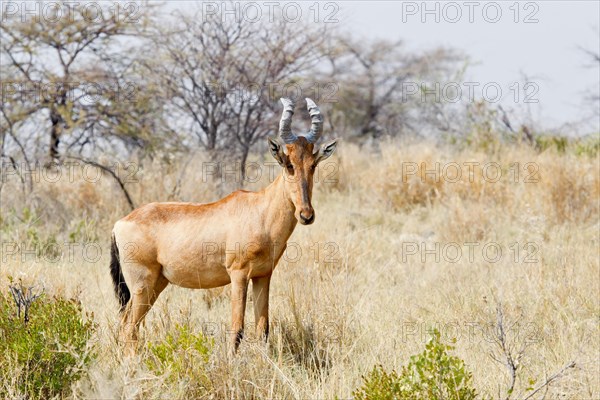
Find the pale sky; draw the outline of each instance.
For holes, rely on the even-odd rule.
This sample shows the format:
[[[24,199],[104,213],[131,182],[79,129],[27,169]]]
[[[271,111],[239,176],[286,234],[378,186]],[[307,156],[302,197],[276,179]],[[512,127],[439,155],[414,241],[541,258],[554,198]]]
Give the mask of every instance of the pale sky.
[[[447,2],[426,2],[425,7],[435,13],[429,14],[423,13],[423,2],[381,1],[339,1],[341,17],[357,35],[404,40],[408,48],[415,49],[427,48],[443,45],[459,49],[469,55],[474,64],[467,70],[467,80],[481,83],[498,82],[505,96],[502,103],[506,108],[519,109],[527,106],[520,97],[520,103],[515,103],[510,87],[513,83],[521,81],[522,74],[526,74],[539,88],[537,104],[529,103],[536,120],[549,128],[570,122],[585,120],[590,129],[600,130],[599,115],[594,116],[590,103],[585,101],[586,93],[600,91],[600,66],[592,61],[579,47],[600,53],[600,1],[555,1],[519,2],[518,23],[514,22],[516,6],[514,1],[496,2],[502,14],[497,23],[487,22],[484,16],[492,22],[495,18],[495,5],[487,6],[485,16],[483,10],[485,2],[476,2],[472,9],[473,23],[469,22],[469,9],[463,1],[452,2],[460,7],[447,6]],[[457,18],[457,9],[461,10],[462,17],[456,23],[448,22]],[[535,87],[530,85],[528,93],[533,94]],[[435,3],[439,3],[439,11],[435,12]],[[440,22],[434,21],[437,13]],[[524,23],[525,18],[533,23]]]
[[[253,6],[241,6],[240,12],[252,19],[260,9],[264,21],[269,15],[280,16],[285,8],[288,18],[294,18],[295,4],[301,5],[303,16],[321,21],[328,17],[343,31],[349,32],[358,37],[404,40],[407,49],[424,50],[442,45],[459,50],[470,57],[471,62],[464,80],[478,83],[480,88],[487,84],[492,85],[488,93],[492,101],[496,95],[495,83],[500,86],[502,97],[498,104],[516,115],[524,115],[528,109],[536,122],[549,129],[575,123],[563,133],[587,133],[600,130],[599,115],[586,97],[600,92],[600,67],[581,48],[600,53],[600,1],[461,1],[451,2],[427,1],[356,1],[255,1]],[[202,7],[204,11],[221,13],[227,7],[223,1],[186,2],[171,3],[166,7],[184,9]],[[532,82],[526,89],[530,99],[539,102],[526,104],[523,90],[525,82]],[[464,88],[463,98],[468,98],[468,87]],[[518,101],[515,101],[515,91],[520,88]]]

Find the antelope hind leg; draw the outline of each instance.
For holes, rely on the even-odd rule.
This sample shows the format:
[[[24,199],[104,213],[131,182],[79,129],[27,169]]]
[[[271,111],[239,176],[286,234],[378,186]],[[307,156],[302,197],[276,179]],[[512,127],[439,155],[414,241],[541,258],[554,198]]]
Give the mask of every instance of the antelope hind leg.
[[[159,282],[160,275],[156,273],[152,274],[149,273],[131,284],[131,299],[127,305],[122,321],[121,332],[121,340],[124,344],[124,352],[126,356],[136,355],[138,343],[138,335],[139,325],[160,293],[157,289],[163,290],[166,285],[163,280]],[[139,267],[149,270],[146,267],[140,265]]]

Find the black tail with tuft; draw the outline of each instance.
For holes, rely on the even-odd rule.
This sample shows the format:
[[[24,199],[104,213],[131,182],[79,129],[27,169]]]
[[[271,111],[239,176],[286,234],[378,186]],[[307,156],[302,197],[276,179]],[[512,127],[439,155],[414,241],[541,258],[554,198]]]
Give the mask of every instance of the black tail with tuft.
[[[119,257],[119,252],[116,243],[114,233],[111,240],[111,254],[110,271],[114,286],[115,292],[117,297],[120,302],[120,312],[124,311],[126,305],[130,299],[130,293],[129,289],[126,284],[121,268]]]

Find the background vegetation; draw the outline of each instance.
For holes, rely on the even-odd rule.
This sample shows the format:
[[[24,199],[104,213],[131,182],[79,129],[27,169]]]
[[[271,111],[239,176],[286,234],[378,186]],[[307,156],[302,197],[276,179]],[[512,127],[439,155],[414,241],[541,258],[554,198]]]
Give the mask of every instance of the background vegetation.
[[[318,217],[313,227],[296,229],[289,242],[301,253],[290,252],[280,263],[274,275],[272,295],[272,328],[268,349],[254,335],[251,327],[236,359],[227,358],[226,333],[230,317],[228,288],[192,291],[176,287],[167,288],[149,314],[141,331],[147,346],[136,361],[124,361],[116,342],[118,309],[108,272],[110,230],[115,220],[127,213],[128,207],[111,177],[92,183],[80,177],[71,181],[65,175],[60,182],[41,181],[27,196],[19,190],[20,181],[6,182],[3,192],[3,266],[0,278],[6,291],[9,275],[46,288],[47,295],[76,296],[99,329],[92,343],[98,356],[72,390],[73,398],[165,397],[188,398],[191,393],[222,398],[349,398],[376,364],[390,373],[407,365],[411,357],[423,351],[433,328],[439,329],[441,343],[454,345],[451,355],[464,360],[466,370],[472,372],[472,386],[482,398],[524,398],[549,378],[575,362],[533,398],[553,397],[592,398],[599,396],[598,329],[598,201],[600,193],[598,155],[579,154],[575,145],[562,153],[553,148],[540,152],[527,145],[501,145],[494,152],[417,142],[387,142],[378,150],[368,150],[344,142],[334,162],[338,169],[332,181],[317,181],[313,200]],[[197,154],[168,167],[153,161],[143,165],[136,182],[128,184],[132,197],[141,202],[173,199],[169,190],[178,178],[182,183],[177,199],[211,202],[219,197],[215,183],[202,182],[202,162]],[[496,183],[484,179],[480,168],[454,183],[413,174],[403,180],[403,163],[426,163],[431,170],[436,162],[496,162],[507,172],[516,164],[535,163],[539,169],[533,182],[515,181],[512,172]],[[461,258],[453,263],[454,253],[409,251],[408,245],[431,250],[456,242],[462,250]],[[496,242],[504,251],[498,260],[483,256],[483,245]],[[258,182],[248,184],[250,189],[264,187],[270,179],[265,172]],[[3,371],[13,371],[16,366],[2,357]],[[470,261],[467,243],[477,243]],[[247,318],[252,327],[251,295]]]

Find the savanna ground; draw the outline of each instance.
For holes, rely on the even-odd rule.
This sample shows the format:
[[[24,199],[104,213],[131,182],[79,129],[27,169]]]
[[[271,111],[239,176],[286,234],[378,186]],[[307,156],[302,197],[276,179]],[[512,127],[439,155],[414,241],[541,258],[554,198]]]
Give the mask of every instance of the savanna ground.
[[[78,399],[155,398],[183,399],[194,398],[294,398],[313,399],[350,398],[363,376],[378,364],[399,370],[412,355],[422,351],[432,328],[439,328],[443,342],[455,344],[452,354],[462,358],[473,375],[473,384],[481,398],[506,398],[511,384],[511,371],[506,365],[506,352],[519,359],[512,398],[524,398],[555,373],[564,371],[533,398],[599,399],[600,393],[599,159],[597,153],[578,152],[576,148],[537,150],[525,145],[497,145],[486,149],[440,145],[425,141],[384,143],[376,150],[341,142],[336,155],[320,168],[313,199],[317,219],[311,227],[298,226],[289,241],[294,243],[275,271],[271,287],[271,332],[268,348],[253,336],[252,295],[246,313],[247,337],[234,359],[227,357],[226,331],[230,321],[229,289],[189,290],[169,285],[150,312],[141,331],[144,347],[136,359],[124,361],[116,342],[118,308],[108,270],[110,233],[114,222],[129,212],[121,191],[112,179],[104,175],[96,182],[81,177],[81,168],[74,168],[73,180],[64,172],[57,183],[41,177],[27,196],[12,174],[2,189],[2,267],[0,271],[0,290],[7,295],[9,280],[44,286],[46,294],[77,298],[97,329],[88,344],[96,355],[83,377],[61,396]],[[127,186],[136,204],[170,200],[205,202],[216,200],[240,182],[204,179],[202,154],[172,160],[145,162]],[[175,353],[171,367],[149,368],[152,345],[168,342],[181,329],[206,335],[208,348],[196,347],[197,358],[184,360],[186,351]],[[0,360],[4,392],[19,397],[15,381],[22,371],[10,359]],[[247,190],[267,186],[269,178],[266,156],[253,159],[263,167],[260,181],[246,184]],[[497,339],[500,319],[506,334],[504,351]],[[58,261],[47,251],[48,243],[58,243]],[[441,175],[431,173],[438,162]],[[574,361],[576,366],[562,370]]]

